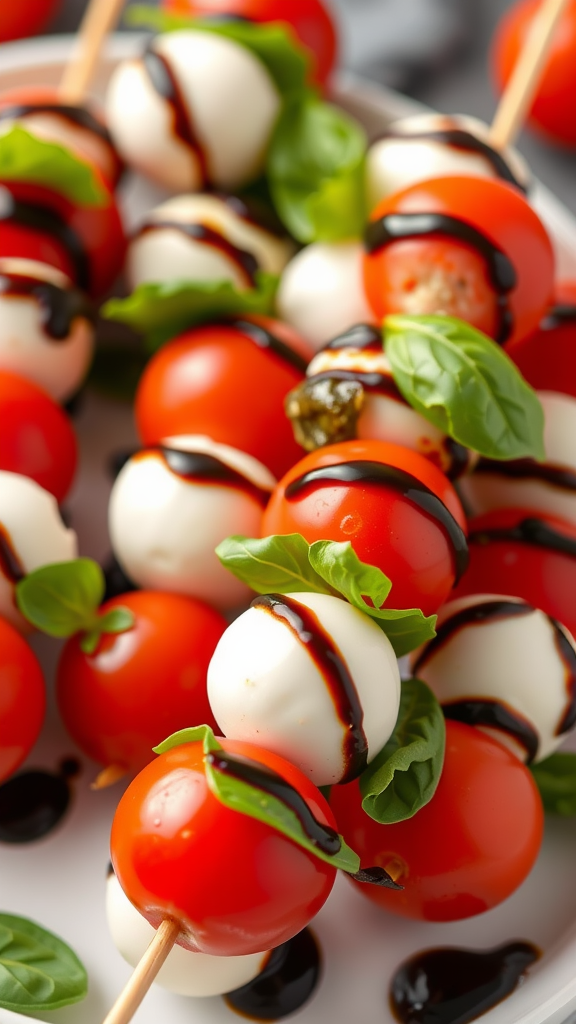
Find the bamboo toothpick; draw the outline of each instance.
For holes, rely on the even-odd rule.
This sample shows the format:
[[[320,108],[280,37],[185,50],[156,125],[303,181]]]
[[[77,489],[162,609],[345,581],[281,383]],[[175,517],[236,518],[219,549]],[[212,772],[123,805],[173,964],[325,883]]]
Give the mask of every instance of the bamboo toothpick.
[[[90,0],[79,30],[77,46],[71,59],[64,70],[59,89],[59,96],[62,103],[72,105],[81,103],[84,99],[98,62],[103,44],[107,34],[115,27],[126,0]]]
[[[555,30],[570,0],[543,0],[530,29],[526,43],[521,52],[500,102],[491,128],[489,140],[494,149],[500,150],[513,143],[522,126],[538,88]]]
[[[128,1024],[151,986],[172,948],[180,930],[177,922],[166,918],[160,925],[148,948],[144,954],[126,986],[113,1007],[104,1020],[103,1024]]]

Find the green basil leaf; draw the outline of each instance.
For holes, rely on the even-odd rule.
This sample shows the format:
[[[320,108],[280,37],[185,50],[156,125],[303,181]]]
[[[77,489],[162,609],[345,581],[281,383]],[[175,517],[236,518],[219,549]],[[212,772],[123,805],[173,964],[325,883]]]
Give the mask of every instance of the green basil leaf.
[[[146,343],[149,351],[155,351],[165,342],[184,331],[200,324],[225,317],[236,317],[254,314],[269,315],[273,313],[275,296],[278,284],[278,277],[262,272],[257,272],[257,287],[240,291],[229,281],[193,282],[186,280],[141,284],[129,297],[122,299],[114,298],[105,303],[101,311],[103,317],[126,324],[146,337]]]
[[[96,617],[96,626],[85,633],[80,642],[81,649],[88,654],[94,653],[102,634],[120,634],[132,629],[135,623],[135,617],[132,611],[123,607],[118,607]]]
[[[85,968],[73,951],[58,937],[28,919],[1,913],[0,918],[0,1007],[18,1013],[49,1011],[83,1000],[87,993],[87,976]]]
[[[289,26],[278,22],[264,24],[239,21],[212,21],[208,18],[199,19],[171,14],[159,8],[142,5],[136,5],[127,9],[124,20],[130,25],[150,27],[159,32],[169,32],[184,29],[207,32],[225,37],[245,47],[264,65],[282,95],[303,88],[308,77],[311,63],[311,57]]]
[[[312,91],[303,91],[286,102],[275,129],[269,149],[267,169],[271,192],[278,214],[292,235],[301,242],[326,241],[333,242],[360,236],[366,221],[366,205],[364,187],[364,166],[367,143],[363,128],[347,114],[322,100]]]
[[[552,755],[546,759],[538,763],[530,765],[530,769],[535,780],[541,795],[545,811],[552,814],[567,817],[576,816],[576,754],[569,752],[560,752]]]
[[[429,802],[434,794],[442,771],[445,747],[445,721],[440,705],[429,687],[418,679],[403,681],[398,719],[393,733],[385,746],[360,777],[360,786],[364,809],[370,817],[383,824],[391,824],[408,819]]]
[[[491,459],[544,458],[543,432],[544,418],[539,400],[507,355],[495,342],[465,322],[450,317],[389,315],[384,321],[384,343],[395,381],[405,399],[416,410],[459,443]]]
[[[43,140],[31,134],[19,125],[16,124],[0,136],[0,180],[28,182],[46,186],[78,205],[86,207],[101,207],[107,204],[108,196],[90,164],[81,160],[62,145]]]
[[[212,728],[206,725],[199,726],[180,730],[174,733],[161,743],[152,749],[157,754],[163,754],[174,748],[187,743],[202,742],[203,746],[204,754],[223,750],[215,737]]]
[[[101,567],[88,557],[74,560],[43,566],[23,578],[16,586],[16,596],[18,607],[28,621],[43,632],[55,637],[68,637],[80,631],[91,631],[97,627],[97,610],[105,593],[105,580]]]
[[[275,535],[263,538],[249,538],[241,536],[228,537],[216,547],[216,553],[222,564],[256,592],[261,594],[274,593],[282,594],[298,592],[311,592],[337,595],[337,590],[327,585],[310,564],[309,557],[310,544],[299,534],[286,535]]]

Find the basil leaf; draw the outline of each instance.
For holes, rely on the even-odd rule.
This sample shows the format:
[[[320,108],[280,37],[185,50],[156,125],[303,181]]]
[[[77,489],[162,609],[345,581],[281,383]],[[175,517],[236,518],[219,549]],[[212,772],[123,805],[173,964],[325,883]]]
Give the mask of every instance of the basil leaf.
[[[271,192],[278,214],[292,235],[301,242],[326,241],[333,242],[360,236],[366,221],[366,205],[364,187],[364,166],[367,143],[363,128],[347,114],[321,100],[313,91],[303,91],[286,102],[273,134],[268,155],[267,170]]]
[[[80,642],[80,647],[84,653],[91,654],[95,651],[102,634],[112,635],[126,632],[134,626],[135,618],[133,612],[126,608],[120,606],[110,610],[103,615],[97,616],[95,628],[87,630]]]
[[[545,811],[549,813],[566,817],[576,816],[576,754],[568,752],[560,752],[552,755],[546,759],[538,763],[530,765],[530,769],[540,792]]]
[[[216,553],[222,564],[256,592],[262,594],[273,593],[284,594],[298,592],[310,592],[337,595],[337,590],[327,585],[310,564],[308,556],[310,547],[307,541],[299,534],[275,535],[263,538],[249,538],[241,536],[228,537],[217,546]]]
[[[85,968],[73,951],[59,938],[32,921],[8,914],[0,914],[0,1007],[18,1013],[53,1010],[79,1001],[87,995],[87,977]]]
[[[108,198],[107,193],[90,164],[81,160],[62,145],[43,140],[31,134],[19,125],[16,124],[0,136],[0,180],[7,182],[14,181],[29,182],[48,187],[78,205],[86,207],[101,207],[107,204]]]
[[[385,746],[360,777],[360,788],[363,799],[362,806],[370,817],[382,824],[391,824],[408,819],[429,802],[434,794],[442,771],[445,746],[445,721],[440,705],[429,687],[418,679],[403,681],[398,719],[393,733]]]
[[[278,283],[278,277],[262,272],[256,272],[257,287],[240,291],[228,280],[201,282],[185,280],[141,284],[129,297],[122,299],[114,298],[105,303],[100,313],[103,317],[126,324],[146,337],[146,343],[149,351],[156,351],[164,342],[197,325],[226,317],[236,317],[254,314],[271,315],[274,310],[274,301]]]
[[[215,737],[212,728],[206,725],[199,726],[180,730],[174,733],[161,743],[152,749],[157,754],[163,754],[174,748],[183,744],[197,742],[202,742],[203,746],[204,754],[220,751],[223,749]]]
[[[206,32],[223,36],[245,47],[263,64],[282,95],[304,88],[311,65],[311,57],[289,26],[279,22],[264,23],[253,23],[246,21],[210,21],[209,17],[200,19],[171,14],[159,8],[142,5],[135,5],[126,11],[124,20],[129,25],[150,27],[159,32],[169,32],[183,29]]]
[[[403,396],[412,407],[459,443],[491,459],[544,458],[543,432],[544,422],[543,411],[537,397],[507,355],[495,342],[465,322],[450,317],[389,315],[384,322],[384,342],[394,379]]]

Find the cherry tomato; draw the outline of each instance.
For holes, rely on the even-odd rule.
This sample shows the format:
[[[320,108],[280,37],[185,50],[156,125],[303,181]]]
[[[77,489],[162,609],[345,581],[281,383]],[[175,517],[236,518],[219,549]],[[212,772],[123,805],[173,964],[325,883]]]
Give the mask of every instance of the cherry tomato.
[[[311,53],[313,61],[313,72],[311,77],[319,83],[324,83],[331,73],[337,57],[337,38],[333,19],[321,0],[162,0],[162,6],[173,13],[182,15],[215,17],[225,15],[236,16],[260,23],[273,22],[283,22],[291,28],[299,40]]]
[[[0,6],[0,43],[20,38],[32,36],[40,33],[49,20],[57,10],[60,5],[59,0],[23,0],[23,2],[15,3],[3,2]]]
[[[312,354],[307,345],[292,329],[281,323],[267,318],[252,317],[235,323],[204,326],[187,332],[162,347],[147,366],[140,381],[135,402],[137,428],[144,444],[152,445],[169,436],[201,434],[251,454],[279,477],[301,457],[302,451],[294,439],[290,423],[284,412],[284,398],[304,377],[306,365]]]
[[[301,533],[309,543],[322,539],[343,542],[349,541],[360,559],[381,569],[392,581],[393,587],[387,603],[394,608],[421,608],[425,615],[433,614],[448,596],[457,575],[457,556],[447,528],[432,514],[428,514],[406,494],[405,486],[412,479],[416,491],[419,483],[439,499],[439,514],[447,509],[459,541],[464,545],[465,517],[455,490],[441,471],[421,455],[403,447],[386,442],[366,440],[344,442],[324,447],[305,457],[286,474],[273,493],[263,517],[261,535]],[[382,466],[382,479],[377,482],[358,479],[352,482],[348,480],[348,468],[360,461]],[[302,486],[291,497],[287,492],[289,487],[310,472],[336,467],[336,473]],[[410,476],[398,479],[397,469]]]
[[[126,895],[155,928],[169,915],[182,924],[178,942],[186,948],[215,955],[242,955],[274,948],[300,931],[322,907],[333,886],[336,870],[268,825],[228,808],[211,793],[206,780],[202,744],[195,742],[175,747],[152,762],[133,781],[119,803],[112,827],[111,852],[115,872]],[[220,744],[228,754],[246,758],[277,773],[299,793],[318,822],[333,828],[335,822],[330,808],[316,787],[296,768],[282,758],[259,747],[244,742],[221,739]]]
[[[54,496],[60,504],[65,497],[73,481],[77,460],[77,445],[74,430],[65,412],[46,392],[30,381],[8,371],[0,370],[0,469],[29,477]]]
[[[551,302],[554,276],[553,250],[545,228],[532,208],[517,189],[499,180],[469,176],[438,178],[416,184],[386,198],[372,211],[371,222],[390,215],[428,214],[450,217],[483,236],[484,255],[476,244],[442,231],[441,225],[434,234],[391,241],[367,254],[364,259],[364,279],[367,296],[376,316],[381,319],[388,313],[428,314],[435,313],[459,317],[498,340],[511,342],[528,334],[536,328]],[[508,291],[508,271],[504,274],[498,289],[492,282],[488,253],[494,256],[497,276],[503,270],[501,256],[493,253],[494,247],[506,256],[516,277],[516,285]]]
[[[136,773],[154,757],[152,748],[173,732],[193,725],[208,724],[217,729],[208,701],[206,685],[207,668],[215,648],[227,625],[223,617],[203,602],[181,595],[149,591],[136,591],[111,599],[102,606],[102,614],[119,607],[128,608],[135,616],[134,626],[122,634],[103,634],[94,653],[85,655],[80,646],[81,636],[74,636],[65,645],[59,663],[57,677],[57,703],[66,728],[79,747],[92,759],[105,766]]]
[[[555,391],[576,397],[576,281],[561,282],[557,287],[554,305],[535,332],[507,349],[509,355],[516,364],[527,381],[538,390]]]
[[[536,96],[531,107],[529,123],[543,132],[554,141],[572,146],[576,145],[576,2],[572,0],[564,11],[552,41]],[[493,74],[498,90],[502,91],[511,75],[521,50],[525,44],[535,16],[541,4],[539,0],[523,0],[509,7],[499,24],[492,44],[491,61]]]
[[[0,618],[0,783],[15,771],[28,755],[38,737],[44,718],[46,701],[44,680],[41,668],[35,656],[23,638],[5,619]]]
[[[528,769],[506,748],[474,727],[448,720],[445,763],[438,787],[431,801],[408,820],[390,825],[378,824],[362,810],[358,781],[331,789],[330,802],[345,841],[360,855],[362,867],[377,866],[385,868],[405,889],[398,891],[372,886],[359,886],[365,895],[387,910],[404,916],[432,921],[453,921],[483,913],[506,899],[521,883],[532,868],[540,847],[543,829],[543,810],[537,787]]]

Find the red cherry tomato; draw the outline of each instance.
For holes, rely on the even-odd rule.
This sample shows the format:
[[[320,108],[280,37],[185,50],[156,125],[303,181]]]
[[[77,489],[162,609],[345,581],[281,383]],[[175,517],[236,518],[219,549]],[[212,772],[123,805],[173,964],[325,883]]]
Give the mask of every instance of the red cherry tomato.
[[[28,755],[37,739],[44,719],[46,699],[43,674],[37,659],[23,638],[6,620],[0,617],[0,783],[15,771]]]
[[[257,458],[278,477],[301,457],[302,451],[294,439],[290,423],[284,412],[284,398],[304,377],[306,365],[312,354],[307,345],[292,329],[281,323],[267,318],[252,317],[238,322],[200,327],[189,331],[162,347],[145,369],[136,394],[135,411],[138,431],[145,445],[152,445],[166,437],[187,434],[203,434],[220,443],[228,444]],[[282,344],[280,352],[266,342],[267,334]],[[252,336],[249,326],[251,322],[257,332]]]
[[[572,1],[564,11],[552,41],[536,96],[531,107],[529,123],[544,132],[551,140],[572,146],[576,145],[576,2]],[[498,90],[502,91],[511,75],[521,50],[525,44],[535,16],[540,6],[540,0],[523,0],[509,7],[499,24],[492,44],[491,61],[493,74]]]
[[[208,724],[217,728],[209,706],[206,685],[207,668],[216,646],[226,627],[224,618],[203,602],[181,595],[147,591],[121,594],[102,605],[102,614],[119,607],[129,608],[135,616],[135,625],[123,634],[103,634],[94,654],[85,654],[80,647],[81,636],[72,637],[63,649],[57,672],[57,701],[66,729],[82,750],[100,764],[135,774],[154,757],[152,748],[174,732],[193,725]]]
[[[504,298],[512,322],[505,339],[501,329],[507,325],[498,304],[498,295],[489,275],[488,260],[475,246],[441,230],[430,236],[391,241],[364,257],[364,278],[367,296],[376,316],[381,319],[388,313],[441,314],[459,317],[493,337],[511,342],[534,331],[550,304],[554,278],[554,259],[552,247],[545,228],[532,208],[517,189],[499,180],[469,176],[431,179],[395,193],[381,202],[372,213],[371,222],[393,214],[430,214],[452,217],[479,232],[487,242],[505,254],[515,271],[517,284]]]
[[[239,16],[255,22],[283,22],[291,28],[301,43],[310,50],[313,60],[313,79],[321,83],[325,82],[333,68],[337,55],[337,38],[334,23],[328,11],[321,0],[162,0],[162,6],[175,14],[212,17],[224,15]]]
[[[538,329],[528,337],[509,347],[507,351],[527,381],[538,390],[555,391],[576,397],[576,281],[560,283],[556,289],[555,304],[549,312]]]
[[[35,384],[11,372],[0,370],[0,469],[27,476],[53,495],[59,503],[63,501],[73,481],[77,460],[77,445],[74,430],[65,412],[49,395]]]
[[[229,809],[211,793],[206,781],[202,744],[190,742],[161,755],[139,774],[120,801],[112,826],[111,853],[114,868],[125,894],[155,928],[167,916],[176,917],[181,925],[178,942],[186,948],[215,955],[243,955],[273,948],[295,935],[317,914],[330,893],[337,871],[266,824]],[[221,739],[225,751],[273,770],[298,791],[319,823],[335,827],[331,809],[315,786],[296,768],[279,756],[248,743]]]
[[[455,490],[441,471],[421,455],[403,447],[380,441],[367,440],[344,442],[322,448],[305,457],[286,474],[274,491],[263,517],[261,535],[301,533],[309,543],[323,539],[351,543],[358,557],[364,562],[377,566],[392,580],[393,587],[387,603],[394,608],[421,608],[425,615],[433,614],[449,595],[457,574],[455,550],[445,527],[411,500],[395,482],[395,469],[408,474],[439,498],[462,531],[466,528],[465,517]],[[390,479],[379,482],[346,481],[346,467],[358,461],[379,463]],[[291,498],[286,493],[291,484],[313,471],[343,466],[344,479],[325,479],[306,484]]]
[[[332,788],[330,802],[345,841],[360,855],[362,867],[379,866],[389,871],[405,889],[398,891],[372,886],[359,886],[363,894],[387,910],[404,916],[432,921],[453,921],[483,913],[502,902],[519,886],[533,866],[540,847],[543,829],[543,810],[539,794],[531,773],[511,752],[476,728],[448,720],[445,765],[433,799],[411,819],[391,825],[378,824],[362,810],[358,781]]]
[[[0,6],[0,43],[20,38],[32,36],[40,33],[49,20],[57,10],[60,5],[59,0],[24,0],[18,3],[3,2]]]

